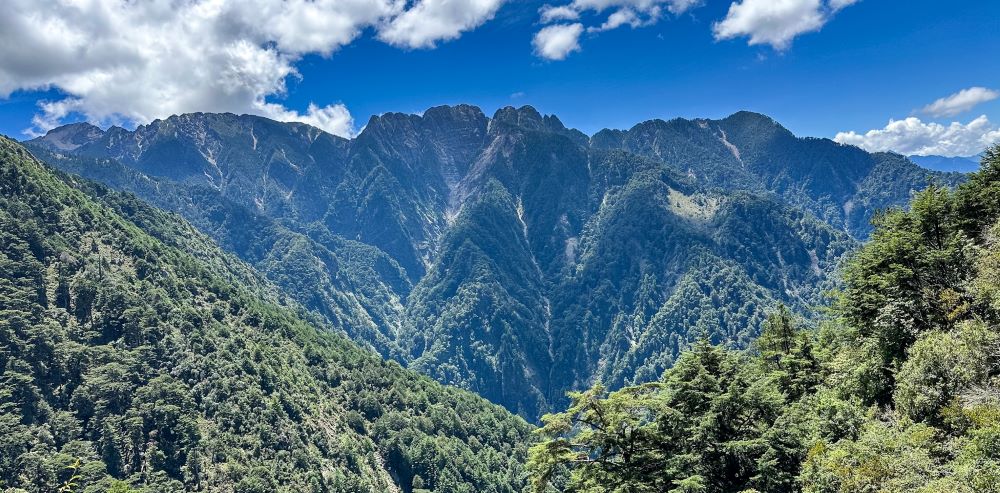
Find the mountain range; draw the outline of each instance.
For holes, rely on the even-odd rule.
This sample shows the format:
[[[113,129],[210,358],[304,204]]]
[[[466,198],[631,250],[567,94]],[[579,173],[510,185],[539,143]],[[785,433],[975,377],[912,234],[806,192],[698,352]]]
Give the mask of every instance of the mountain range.
[[[897,153],[871,153],[825,139],[799,138],[767,116],[742,111],[721,120],[651,120],[627,130],[604,130],[590,137],[528,107],[501,109],[489,118],[475,106],[432,107],[420,115],[389,113],[373,117],[355,139],[342,139],[306,125],[233,114],[185,114],[130,129],[115,127],[105,130],[84,123],[61,127],[24,144],[39,158],[56,168],[104,183],[181,216],[331,328],[388,358],[441,382],[466,388],[530,420],[564,404],[566,392],[598,381],[613,387],[655,380],[693,340],[704,338],[733,347],[745,347],[757,334],[768,310],[781,303],[799,312],[824,302],[823,292],[837,283],[831,272],[872,230],[871,221],[881,209],[904,206],[912,192],[934,181],[950,186],[965,180],[961,174],[927,171]]]
[[[922,167],[936,171],[970,173],[979,170],[982,154],[973,156],[961,156],[949,157],[932,155],[924,156],[909,156],[910,160]]]

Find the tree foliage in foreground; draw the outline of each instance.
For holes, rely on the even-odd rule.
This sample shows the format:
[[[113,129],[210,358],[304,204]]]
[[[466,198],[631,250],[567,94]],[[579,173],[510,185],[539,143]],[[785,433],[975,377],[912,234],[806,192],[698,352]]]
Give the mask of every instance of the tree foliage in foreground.
[[[981,170],[954,192],[934,185],[914,197],[909,211],[891,210],[876,218],[873,239],[850,260],[832,317],[817,330],[802,330],[784,308],[771,315],[752,353],[731,352],[702,341],[680,357],[659,381],[608,393],[600,386],[571,395],[572,405],[564,412],[545,416],[539,433],[547,439],[530,449],[528,466],[534,491],[611,492],[912,492],[1000,492],[1000,249],[1000,146],[986,152]]]

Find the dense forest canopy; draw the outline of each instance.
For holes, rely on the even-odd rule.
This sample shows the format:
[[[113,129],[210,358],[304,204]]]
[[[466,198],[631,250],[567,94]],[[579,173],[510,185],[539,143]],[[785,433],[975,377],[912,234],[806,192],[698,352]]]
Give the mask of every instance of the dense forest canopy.
[[[543,416],[545,441],[531,448],[529,463],[533,491],[616,492],[924,492],[997,492],[1000,484],[1000,245],[1000,146],[985,152],[981,170],[954,191],[934,184],[914,197],[908,210],[894,209],[877,216],[871,240],[848,261],[831,317],[816,330],[806,328],[783,307],[771,315],[750,353],[727,350],[701,340],[657,381],[608,393],[601,385],[571,394],[572,404],[563,412]]]
[[[134,198],[48,169],[15,143],[0,137],[0,469],[0,490],[15,492],[172,492],[189,491],[276,492],[517,492],[525,484],[524,463],[531,427],[523,420],[469,392],[443,386],[374,355],[322,325],[321,319],[305,312],[242,262],[224,252],[178,217],[155,209]]]

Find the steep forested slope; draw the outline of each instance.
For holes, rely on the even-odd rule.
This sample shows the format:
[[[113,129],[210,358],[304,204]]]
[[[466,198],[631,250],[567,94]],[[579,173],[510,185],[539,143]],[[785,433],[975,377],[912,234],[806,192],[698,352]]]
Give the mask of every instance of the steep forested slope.
[[[642,492],[789,492],[832,493],[877,492],[994,492],[1000,484],[1000,236],[1000,146],[986,151],[981,170],[954,191],[934,185],[914,197],[907,212],[899,208],[878,216],[871,241],[851,258],[844,271],[845,282],[829,319],[817,330],[797,328],[798,322],[784,307],[772,314],[750,352],[742,353],[720,348],[702,339],[657,381],[608,393],[600,385],[574,395],[567,411],[546,416],[541,433],[550,439],[531,448],[529,464],[535,491]]]
[[[742,112],[720,121],[650,121],[627,131],[604,131],[590,138],[529,107],[504,108],[487,118],[477,107],[433,107],[420,116],[391,113],[373,117],[355,140],[343,140],[307,126],[227,114],[184,114],[127,131],[116,127],[105,131],[84,124],[60,128],[30,143],[33,150],[53,165],[132,192],[158,206],[178,212],[228,250],[240,256],[299,303],[323,316],[332,326],[383,355],[448,382],[466,386],[531,419],[563,399],[565,391],[599,380],[613,386],[653,379],[672,364],[679,351],[701,334],[736,348],[747,345],[759,331],[766,310],[781,301],[799,313],[820,302],[839,258],[868,233],[867,222],[877,208],[904,203],[911,190],[924,187],[929,173],[898,156],[873,154],[820,139],[798,139],[765,116]],[[958,178],[937,174],[946,184]]]
[[[510,113],[491,121],[488,145],[456,189],[462,205],[438,245],[435,260],[408,300],[414,365],[446,381],[460,382],[528,416],[564,399],[565,391],[599,378],[613,385],[655,378],[687,343],[702,332],[716,340],[739,347],[753,338],[767,308],[780,300],[799,308],[818,302],[828,272],[854,243],[847,235],[774,200],[746,194],[712,194],[698,187],[663,163],[622,152],[588,150],[576,144],[573,135],[554,120],[544,120],[535,113],[522,111],[515,126]],[[735,296],[721,297],[707,290],[677,290],[682,279],[700,278],[706,272],[723,272]],[[729,317],[741,322],[752,322],[740,333],[729,333]]]
[[[522,415],[535,416],[545,409],[544,384],[551,361],[541,277],[524,237],[513,199],[503,187],[494,183],[466,205],[443,240],[443,255],[412,294],[410,317],[415,322],[410,342],[411,366],[443,381],[467,387],[492,400],[506,403]]]
[[[703,191],[678,179],[668,168],[614,152],[596,163],[598,169],[631,170],[619,175],[622,184],[612,184],[599,194],[602,205],[579,237],[579,256],[554,296],[553,338],[557,341],[557,371],[575,371],[576,375],[556,377],[553,381],[575,381],[577,385],[587,385],[586,376],[596,371],[611,386],[656,378],[689,342],[703,336],[733,346],[744,346],[757,334],[765,311],[780,301],[802,309],[821,300],[820,294],[839,258],[854,245],[850,238],[813,218],[767,198],[744,194],[717,195]],[[707,287],[704,283],[726,284],[726,293]],[[554,400],[568,386],[553,392]]]
[[[152,208],[135,199],[71,177],[55,175],[14,142],[0,138],[0,430],[0,486],[47,493],[74,482],[73,491],[217,491],[478,491],[517,492],[523,484],[522,462],[530,428],[524,421],[466,391],[448,388],[374,356],[326,329],[248,266],[226,254],[178,218]]]
[[[224,248],[249,263],[302,305],[322,315],[332,326],[348,335],[358,343],[372,348],[387,358],[406,361],[398,345],[398,334],[408,321],[404,315],[404,301],[413,286],[402,267],[394,260],[376,247],[335,235],[318,226],[294,231],[286,222],[271,217],[256,209],[247,207],[225,196],[222,191],[204,184],[181,183],[160,177],[146,175],[115,160],[60,153],[36,145],[31,148],[37,157],[62,169],[138,195],[157,207],[177,212]]]

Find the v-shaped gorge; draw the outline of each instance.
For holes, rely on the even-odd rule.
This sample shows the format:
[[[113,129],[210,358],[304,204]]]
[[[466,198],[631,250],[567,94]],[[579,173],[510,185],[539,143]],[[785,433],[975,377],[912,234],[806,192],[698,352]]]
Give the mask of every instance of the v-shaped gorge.
[[[702,337],[743,347],[757,334],[765,313],[780,301],[796,309],[819,303],[839,259],[869,233],[868,221],[878,209],[902,204],[932,176],[944,183],[958,182],[960,175],[928,172],[896,154],[872,154],[823,139],[799,139],[766,116],[743,112],[722,120],[650,121],[627,131],[603,131],[591,138],[529,107],[501,109],[490,119],[474,106],[433,107],[421,115],[387,114],[372,118],[358,137],[347,141],[305,125],[227,114],[189,114],[154,122],[131,131],[114,127],[106,131],[82,123],[60,128],[28,144],[38,156],[58,167],[133,193],[162,208],[178,212],[302,303],[362,344],[446,383],[466,387],[532,420],[563,401],[565,392],[600,380],[611,386],[655,379],[691,340]]]

